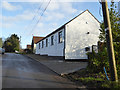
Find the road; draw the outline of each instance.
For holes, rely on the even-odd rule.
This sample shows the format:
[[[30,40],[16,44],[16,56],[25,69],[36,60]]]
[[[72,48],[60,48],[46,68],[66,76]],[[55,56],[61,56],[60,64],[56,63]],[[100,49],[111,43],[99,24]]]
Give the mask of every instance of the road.
[[[76,85],[72,82],[71,82],[68,80],[64,78],[63,78],[45,66],[40,63],[25,56],[18,54],[10,53],[6,53],[6,54],[2,56],[2,88],[76,88]]]

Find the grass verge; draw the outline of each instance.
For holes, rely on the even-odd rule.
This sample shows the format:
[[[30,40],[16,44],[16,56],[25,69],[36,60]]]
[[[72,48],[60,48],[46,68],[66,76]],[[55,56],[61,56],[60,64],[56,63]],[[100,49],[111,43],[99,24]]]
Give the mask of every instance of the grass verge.
[[[81,85],[81,83],[87,87],[88,89],[91,88],[103,88],[118,89],[119,90],[120,88],[120,79],[118,83],[110,81],[107,80],[105,74],[100,72],[99,73],[95,73],[91,72],[86,68],[87,69],[84,69],[77,71],[76,72],[64,75],[62,76],[69,79],[74,82],[78,85]]]

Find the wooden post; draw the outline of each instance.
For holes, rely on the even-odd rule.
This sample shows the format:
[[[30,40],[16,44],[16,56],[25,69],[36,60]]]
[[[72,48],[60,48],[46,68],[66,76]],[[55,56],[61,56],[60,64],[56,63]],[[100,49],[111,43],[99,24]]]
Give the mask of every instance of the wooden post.
[[[112,81],[116,81],[117,83],[118,80],[116,66],[115,58],[114,51],[113,43],[112,34],[110,21],[108,8],[107,1],[108,0],[102,0],[101,4],[102,3],[103,16],[104,20],[105,31],[106,33],[107,47],[109,59],[110,70],[111,78]]]

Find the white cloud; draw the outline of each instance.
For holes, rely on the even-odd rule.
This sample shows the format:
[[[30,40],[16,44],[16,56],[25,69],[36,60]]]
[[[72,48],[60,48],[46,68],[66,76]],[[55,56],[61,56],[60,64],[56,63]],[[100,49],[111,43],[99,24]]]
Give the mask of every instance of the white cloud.
[[[57,10],[60,8],[60,4],[57,2],[51,2],[48,7],[49,12],[50,11]]]
[[[43,27],[45,25],[42,23],[40,23],[36,26],[39,28]]]
[[[37,10],[35,8],[35,13],[32,12],[31,8],[27,9],[24,9],[23,13],[19,14],[18,14],[15,16],[3,16],[2,18],[3,22],[3,26],[6,28],[9,27],[13,27],[10,29],[12,30],[12,28],[18,28],[18,30],[22,30],[19,33],[21,32],[22,33],[21,35],[25,38],[24,36],[32,36],[32,34],[40,36],[45,36],[61,26],[61,24],[63,24],[66,22],[64,21],[69,21],[68,17],[72,18],[70,17],[75,14],[76,14],[77,11],[74,7],[73,9],[72,3],[68,2],[64,3],[56,2],[51,2],[50,5],[45,12],[37,26],[38,27],[33,28],[37,21],[40,17],[40,13],[42,13],[42,12],[46,6],[47,4],[46,2],[45,5],[43,5],[41,9],[43,9],[39,11],[39,14],[37,14]],[[34,21],[32,23],[31,21],[35,14],[36,14],[36,17]],[[25,23],[23,26],[22,23]],[[11,31],[9,31],[11,32],[13,31]],[[21,28],[23,29],[20,29]]]
[[[57,25],[59,24],[55,23],[50,24],[54,27],[59,26]]]
[[[21,14],[16,16],[17,19],[22,20],[32,20],[32,19],[34,15],[35,14],[30,11],[25,11]]]
[[[28,11],[24,11],[23,13],[15,16],[4,16],[0,15],[0,19],[2,19],[2,23],[1,21],[2,25],[0,25],[0,27],[7,28],[11,28],[9,27],[13,28],[11,27],[17,27],[15,26],[20,27],[22,27],[18,24],[16,23],[24,23],[24,22],[32,20],[32,19],[34,15],[32,12]],[[2,17],[1,18],[1,16],[2,16]]]
[[[44,16],[43,20],[48,21],[52,21],[56,20],[57,21],[64,18],[65,17],[63,13],[57,12],[46,12],[45,17]]]
[[[43,18],[42,16],[42,20],[39,21],[43,23],[39,23],[37,26],[39,27],[43,27],[45,24],[46,23],[50,24],[48,22],[52,23],[56,23],[61,20],[65,18],[66,14],[69,18],[69,16],[77,12],[77,10],[73,8],[72,3],[68,2],[63,3],[57,2],[51,2],[50,6],[48,7],[46,13],[45,11]],[[14,26],[12,25],[18,22],[23,22],[32,20],[32,17],[33,19],[35,13],[34,13],[29,10],[25,10],[22,14],[19,14],[15,16],[3,16],[2,18],[4,26],[5,26],[5,22],[7,27]],[[8,5],[9,8],[10,6],[12,11],[12,8],[15,8],[15,6],[13,6],[9,3],[8,2],[4,2],[4,3],[3,7],[5,4],[9,4]],[[40,17],[41,16],[37,15],[35,20],[37,21]],[[34,24],[32,21],[32,25],[33,27],[36,22]],[[43,9],[45,8],[45,4],[44,7],[41,8]],[[39,14],[41,12],[40,10]]]
[[[57,0],[57,2],[99,2],[96,0]],[[3,1],[16,2],[42,2],[44,0],[25,0],[27,1],[23,0],[5,0]],[[43,2],[48,2],[50,0],[46,0]],[[118,2],[120,0],[115,0],[113,1]],[[52,2],[56,2],[56,0],[52,0]],[[111,2],[111,0],[108,0],[108,2]]]
[[[52,32],[52,31],[56,29],[53,27],[42,27],[40,28],[36,28],[32,33],[33,35],[40,36],[45,36]]]
[[[44,14],[44,17],[42,17],[42,20],[47,21],[45,22],[52,21],[50,22],[59,21],[65,18],[65,16],[69,16],[68,17],[72,15],[77,14],[75,13],[79,11],[78,10],[74,8],[73,7],[71,2],[66,2],[62,3],[58,2],[51,2],[49,5],[49,6]],[[42,7],[43,10],[45,8],[45,4],[44,7]]]
[[[18,5],[16,6],[14,6],[6,1],[3,1],[2,3],[2,7],[7,10],[9,11],[13,11],[22,9],[22,7]]]
[[[62,2],[64,3],[58,2],[56,1],[55,3],[54,1],[50,3],[47,9],[49,11],[56,11],[54,10],[62,11],[64,13],[73,14],[71,13],[76,13],[77,11],[77,9],[73,8],[72,3],[73,2]]]
[[[32,19],[34,15],[32,12],[28,11],[24,11],[23,13],[15,16],[2,16],[3,23],[4,22],[8,22],[10,23],[15,22],[13,23],[23,21],[24,23],[24,20],[32,20]]]
[[[14,26],[14,24],[12,23],[1,23],[0,21],[0,28],[10,28]]]
[[[14,26],[14,24],[12,23],[2,23],[2,27],[5,28],[10,28]]]
[[[0,13],[0,28],[9,28],[13,26],[13,24],[8,22],[4,23],[3,23],[2,19],[4,18]]]
[[[32,33],[34,35],[41,36],[45,36],[47,35],[58,28],[65,23],[71,19],[76,13],[77,12],[78,14],[78,12],[73,6],[71,2],[51,2],[48,7],[41,19],[37,26],[34,29],[34,26],[40,17],[40,15],[45,8],[48,2],[44,2],[44,4],[42,6],[41,10],[37,14],[39,6],[42,3],[34,3],[34,6],[33,3],[28,4],[29,3],[19,3],[20,6],[10,3],[6,2],[2,3],[4,4],[2,8],[6,9],[7,10],[3,15],[2,17],[3,23],[2,21],[3,30],[8,30],[7,32],[11,33],[15,32],[22,36],[23,40],[22,41],[22,45],[24,42],[24,45],[28,43],[32,43],[31,42]],[[9,14],[8,13],[7,11],[10,11],[20,10],[22,6],[24,7],[25,8],[18,12],[16,11],[15,13],[13,12]],[[36,13],[36,17],[33,22],[31,21],[33,18]],[[25,7],[24,6],[28,5],[27,6],[27,8]],[[6,15],[4,14],[6,13],[6,14],[8,15]],[[5,31],[2,32],[5,33]],[[33,11],[34,8],[34,13]],[[14,15],[16,16],[11,16]],[[27,39],[25,38],[28,37]],[[21,12],[22,11],[22,14]],[[18,13],[20,14],[17,14]]]
[[[61,6],[62,10],[66,13],[70,14],[78,12],[77,11],[77,9],[75,9],[72,7],[72,3],[68,2],[66,3],[62,3]]]
[[[75,9],[73,8],[72,3],[68,2],[64,3],[55,2],[51,2],[49,7],[47,8],[46,13],[45,11],[43,18],[42,16],[42,20],[40,20],[40,22],[37,26],[32,33],[35,35],[39,35],[37,36],[41,35],[45,36],[61,26],[61,20],[65,21],[64,20],[70,21],[66,19],[69,19],[67,18],[66,17],[67,14],[67,17],[71,17],[72,15],[76,14],[77,11],[78,13],[77,9]],[[41,8],[44,9],[46,5],[46,4]],[[63,25],[65,22],[62,22]]]

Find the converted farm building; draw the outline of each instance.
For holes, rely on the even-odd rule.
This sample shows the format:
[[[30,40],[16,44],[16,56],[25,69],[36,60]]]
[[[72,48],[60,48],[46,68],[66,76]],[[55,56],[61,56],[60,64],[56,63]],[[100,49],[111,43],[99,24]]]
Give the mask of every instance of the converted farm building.
[[[43,37],[33,36],[31,46],[32,52],[35,53],[36,49],[36,43],[42,39],[45,37]]]
[[[45,37],[41,40],[37,42],[36,49],[36,54],[52,56],[60,56],[65,57],[66,61],[68,59],[88,59],[87,55],[85,54],[89,51],[92,51],[92,47],[93,45],[97,45],[98,39],[99,41],[99,37],[100,31],[99,33],[100,26],[100,22],[87,10],[83,12],[59,28]]]

